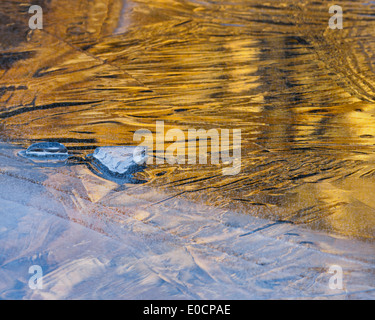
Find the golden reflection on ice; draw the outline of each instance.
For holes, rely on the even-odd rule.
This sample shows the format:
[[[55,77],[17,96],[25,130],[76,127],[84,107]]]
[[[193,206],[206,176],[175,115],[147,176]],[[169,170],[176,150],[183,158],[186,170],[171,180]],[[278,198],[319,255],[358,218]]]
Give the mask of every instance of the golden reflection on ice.
[[[340,3],[344,10],[344,30],[332,30],[328,28],[330,1],[306,1],[292,0],[264,2],[253,0],[222,1],[154,0],[128,0],[124,6],[121,0],[66,0],[36,1],[45,8],[45,30],[31,32],[27,27],[27,4],[16,0],[3,0],[0,5],[2,18],[12,30],[1,27],[0,46],[0,129],[3,138],[23,145],[42,140],[59,140],[77,153],[86,154],[99,145],[133,145],[133,132],[139,129],[155,130],[156,120],[165,120],[165,131],[176,127],[183,130],[221,128],[242,130],[242,173],[231,177],[220,175],[221,169],[215,166],[151,165],[142,175],[150,187],[161,188],[172,196],[188,197],[193,200],[268,218],[286,220],[345,235],[373,239],[375,235],[374,172],[375,110],[374,37],[375,29],[374,4],[344,1]],[[142,186],[132,186],[127,192],[138,192]]]

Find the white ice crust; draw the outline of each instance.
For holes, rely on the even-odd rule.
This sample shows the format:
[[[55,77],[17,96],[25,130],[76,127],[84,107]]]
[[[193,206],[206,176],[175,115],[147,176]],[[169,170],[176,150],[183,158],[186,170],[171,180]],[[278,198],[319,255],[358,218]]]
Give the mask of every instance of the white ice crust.
[[[121,174],[125,174],[131,166],[136,164],[140,165],[145,162],[146,158],[147,151],[145,147],[120,146],[118,147],[101,147],[96,149],[93,155],[93,157],[97,160],[103,165],[111,172]]]

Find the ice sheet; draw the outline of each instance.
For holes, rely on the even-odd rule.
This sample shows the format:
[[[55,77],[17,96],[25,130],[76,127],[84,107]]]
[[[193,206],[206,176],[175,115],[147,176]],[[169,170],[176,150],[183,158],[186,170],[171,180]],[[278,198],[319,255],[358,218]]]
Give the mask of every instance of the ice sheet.
[[[95,176],[85,166],[42,168],[15,156],[19,150],[2,144],[0,151],[0,203],[0,298],[7,299],[210,299],[331,298],[375,298],[375,286],[374,244],[345,239],[339,239],[325,234],[309,231],[289,223],[273,222],[193,203],[177,198],[166,201],[165,195],[141,185],[130,192],[114,183]],[[327,272],[331,265],[340,265],[344,271],[344,290],[331,290],[328,285],[331,275]],[[31,265],[40,265],[44,271],[43,290],[31,290],[27,284],[31,276],[28,272]]]

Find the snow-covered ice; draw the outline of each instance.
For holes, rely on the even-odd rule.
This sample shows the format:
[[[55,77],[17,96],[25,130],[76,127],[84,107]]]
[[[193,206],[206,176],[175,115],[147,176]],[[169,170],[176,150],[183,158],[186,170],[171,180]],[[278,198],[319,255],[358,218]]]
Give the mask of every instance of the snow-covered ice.
[[[18,149],[2,144],[0,150],[0,299],[15,299],[238,299],[375,298],[375,271],[374,244],[339,238],[322,233],[307,230],[289,223],[267,221],[189,202],[178,198],[166,200],[168,196],[142,185],[125,190],[115,183],[96,176],[85,166],[43,168],[17,156]],[[327,272],[331,265],[340,265],[344,271],[344,290],[331,290],[328,285],[331,275]],[[41,265],[44,274],[42,290],[31,290],[27,284],[31,276],[28,272],[31,265]]]

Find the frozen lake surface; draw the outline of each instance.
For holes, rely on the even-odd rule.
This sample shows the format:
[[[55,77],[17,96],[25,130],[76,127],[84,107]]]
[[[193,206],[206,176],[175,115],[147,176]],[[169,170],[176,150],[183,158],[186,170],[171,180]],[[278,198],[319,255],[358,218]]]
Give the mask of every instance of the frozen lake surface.
[[[74,156],[82,159],[99,147],[137,145],[133,134],[139,130],[155,132],[157,121],[164,121],[165,132],[175,129],[183,131],[217,129],[242,130],[241,171],[233,176],[222,176],[223,165],[202,164],[192,165],[167,164],[149,165],[139,179],[146,182],[147,187],[157,189],[171,197],[179,196],[229,210],[273,220],[284,220],[343,236],[367,240],[375,240],[375,158],[374,154],[375,80],[375,29],[374,4],[349,1],[341,2],[347,13],[343,30],[328,29],[330,1],[285,0],[262,3],[257,0],[215,1],[163,0],[146,1],[98,0],[62,0],[40,1],[45,8],[44,29],[30,33],[25,22],[30,17],[22,0],[1,0],[4,25],[17,27],[0,29],[0,138],[25,149],[35,142],[62,142]],[[154,150],[150,158],[159,159],[163,156]]]
[[[83,165],[68,167],[43,168],[16,156],[19,149],[1,143],[0,148],[0,204],[0,298],[5,299],[257,299],[283,298],[287,299],[310,298],[375,298],[375,277],[374,244],[342,239],[317,232],[309,231],[289,223],[273,222],[178,200],[160,204],[164,196],[152,190],[128,193],[113,182],[96,177]],[[329,289],[329,268],[336,264],[344,269],[344,290]],[[42,290],[31,290],[27,284],[31,276],[28,271],[32,265],[40,265],[44,273]]]
[[[375,54],[375,2],[340,1],[345,13],[343,30],[328,29],[330,0],[275,0],[264,2],[257,0],[203,1],[185,0],[40,0],[44,13],[44,29],[31,32],[28,27],[28,0],[0,0],[0,120],[0,214],[0,298],[34,299],[45,298],[203,299],[290,298],[374,298],[375,182]],[[100,146],[135,146],[134,135],[138,130],[156,133],[156,122],[164,122],[164,130],[242,130],[241,172],[233,176],[222,175],[224,164],[149,164],[131,181],[110,179],[85,161]],[[16,155],[33,143],[60,142],[68,148],[70,160],[50,165],[33,163]],[[45,275],[43,289],[35,292],[28,287],[30,265],[41,265]],[[328,285],[331,265],[341,266],[344,273],[344,290],[331,290]],[[126,170],[116,156],[103,161],[113,169]],[[155,148],[149,159],[163,159],[163,155]],[[186,146],[186,137],[179,142]]]

